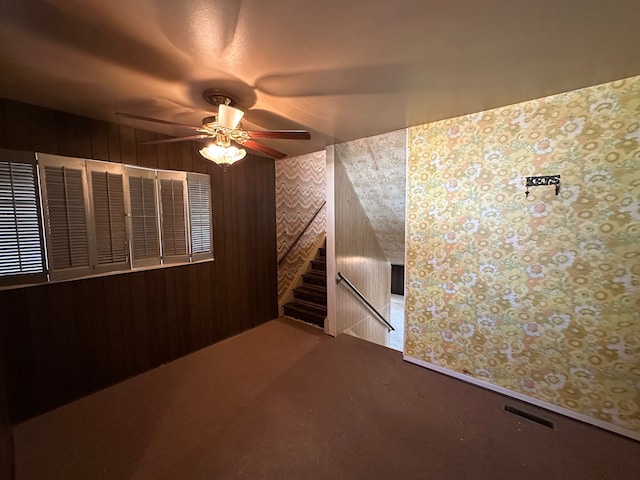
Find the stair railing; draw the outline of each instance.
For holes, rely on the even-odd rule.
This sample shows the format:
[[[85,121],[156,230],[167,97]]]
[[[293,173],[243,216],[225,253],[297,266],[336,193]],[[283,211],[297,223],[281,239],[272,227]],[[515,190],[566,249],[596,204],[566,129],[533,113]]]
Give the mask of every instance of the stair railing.
[[[345,276],[338,272],[337,274],[339,278],[336,282],[336,284],[340,284],[343,280],[357,296],[368,306],[370,310],[374,312],[379,319],[385,324],[389,331],[395,330],[395,328],[380,314],[364,296]]]
[[[277,265],[280,266],[285,259],[290,253],[300,240],[304,234],[313,222],[322,209],[326,204],[326,199],[316,210],[314,214],[304,227],[300,232],[296,238],[290,245],[284,254],[277,260]]]

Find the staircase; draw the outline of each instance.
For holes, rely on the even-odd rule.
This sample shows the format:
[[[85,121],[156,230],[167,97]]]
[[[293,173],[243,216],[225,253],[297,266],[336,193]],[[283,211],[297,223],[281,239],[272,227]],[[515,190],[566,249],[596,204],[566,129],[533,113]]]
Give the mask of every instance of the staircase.
[[[324,329],[324,323],[327,313],[326,263],[326,252],[325,247],[320,247],[316,255],[315,259],[311,261],[310,268],[302,277],[303,281],[302,285],[294,288],[294,300],[283,305],[284,311],[284,315],[311,323]]]

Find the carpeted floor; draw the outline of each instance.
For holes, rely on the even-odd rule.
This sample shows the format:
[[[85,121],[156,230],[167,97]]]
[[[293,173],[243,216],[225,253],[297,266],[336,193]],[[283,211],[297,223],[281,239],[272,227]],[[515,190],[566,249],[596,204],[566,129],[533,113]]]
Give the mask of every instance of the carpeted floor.
[[[172,479],[518,479],[640,479],[640,443],[516,401],[402,361],[400,353],[343,334],[335,339],[325,336],[320,330],[281,318],[17,426],[15,433],[18,480]],[[551,420],[556,426],[552,429],[504,411],[506,403]]]

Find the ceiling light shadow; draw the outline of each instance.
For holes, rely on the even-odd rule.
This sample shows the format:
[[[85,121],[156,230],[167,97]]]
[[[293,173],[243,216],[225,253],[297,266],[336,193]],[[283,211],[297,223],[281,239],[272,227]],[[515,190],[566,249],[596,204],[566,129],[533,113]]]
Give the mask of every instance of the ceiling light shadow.
[[[170,62],[166,55],[148,45],[109,26],[98,17],[92,22],[87,21],[88,15],[75,15],[43,0],[22,0],[18,2],[3,2],[0,6],[0,21],[13,24],[28,26],[29,30],[54,43],[65,45],[69,48],[126,68],[159,78],[174,81],[182,79],[185,65]]]

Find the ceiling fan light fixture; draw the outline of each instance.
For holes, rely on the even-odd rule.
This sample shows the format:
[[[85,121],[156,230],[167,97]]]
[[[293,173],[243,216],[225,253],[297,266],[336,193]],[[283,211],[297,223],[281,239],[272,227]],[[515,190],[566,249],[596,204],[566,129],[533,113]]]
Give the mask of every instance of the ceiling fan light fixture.
[[[218,125],[231,130],[236,129],[244,115],[243,111],[237,108],[228,105],[222,104],[219,107],[217,121]]]
[[[224,147],[214,144],[212,144],[200,149],[199,152],[203,157],[220,165],[224,168],[242,159],[246,156],[246,150],[234,146]]]

